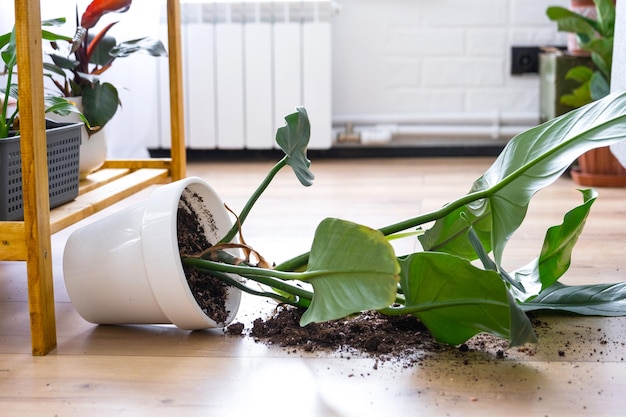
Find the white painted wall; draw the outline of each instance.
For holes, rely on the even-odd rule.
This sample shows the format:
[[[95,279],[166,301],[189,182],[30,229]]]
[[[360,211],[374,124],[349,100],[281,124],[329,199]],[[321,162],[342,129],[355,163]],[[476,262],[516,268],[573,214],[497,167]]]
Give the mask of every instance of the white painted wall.
[[[569,6],[568,0],[340,0],[341,11],[335,18],[333,32],[333,68],[334,114],[371,113],[427,113],[432,114],[485,112],[490,111],[538,114],[539,84],[537,75],[510,76],[510,46],[565,45],[565,35],[557,33],[556,27],[545,15],[546,8],[551,5]]]

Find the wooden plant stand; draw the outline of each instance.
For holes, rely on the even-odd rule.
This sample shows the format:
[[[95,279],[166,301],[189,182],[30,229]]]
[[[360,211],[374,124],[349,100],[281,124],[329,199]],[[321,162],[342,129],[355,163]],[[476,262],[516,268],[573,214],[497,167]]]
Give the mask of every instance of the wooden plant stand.
[[[79,196],[73,201],[53,210],[49,210],[48,179],[45,133],[43,73],[40,0],[14,0],[19,82],[21,125],[21,148],[24,213],[24,221],[12,222],[0,222],[0,261],[27,261],[27,278],[31,331],[32,354],[38,356],[47,354],[56,347],[56,326],[52,271],[51,234],[71,225],[151,185],[181,179],[185,176],[186,159],[185,155],[183,105],[182,60],[180,28],[180,0],[167,0],[167,6],[171,133],[172,141],[170,158],[135,160],[110,160],[99,170],[80,183]]]

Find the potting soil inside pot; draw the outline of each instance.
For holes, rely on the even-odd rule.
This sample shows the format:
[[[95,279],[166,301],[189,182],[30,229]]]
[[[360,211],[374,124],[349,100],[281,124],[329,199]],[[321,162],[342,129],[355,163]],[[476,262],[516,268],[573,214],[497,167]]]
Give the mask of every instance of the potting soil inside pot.
[[[184,192],[181,197],[177,212],[177,236],[179,251],[181,255],[197,254],[212,246],[207,240],[203,222],[199,220],[202,216],[207,217],[210,223],[212,218],[210,213],[206,212],[199,216],[194,209],[202,205],[202,199],[198,194],[191,192]],[[183,268],[191,291],[196,301],[205,314],[217,323],[225,323],[230,313],[226,307],[229,286],[219,279],[205,273],[201,273],[184,264]]]

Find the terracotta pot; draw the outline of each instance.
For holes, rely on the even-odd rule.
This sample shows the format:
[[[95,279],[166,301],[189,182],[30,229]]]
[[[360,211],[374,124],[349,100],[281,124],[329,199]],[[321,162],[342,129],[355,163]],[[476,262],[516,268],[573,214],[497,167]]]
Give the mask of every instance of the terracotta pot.
[[[574,181],[579,185],[597,187],[622,187],[626,186],[626,170],[615,157],[611,152],[609,147],[602,147],[587,152],[578,158],[579,169],[573,169],[571,173]]]
[[[223,203],[207,183],[197,177],[189,178],[158,187],[145,203],[135,205],[98,220],[75,231],[68,237],[63,258],[64,278],[69,296],[78,313],[86,320],[98,324],[155,324],[172,323],[185,330],[224,327],[233,320],[238,310],[242,291],[233,287],[228,288],[225,303],[227,319],[219,322],[208,316],[197,302],[189,286],[180,257],[177,234],[177,213],[180,201],[186,196],[185,201],[190,203],[209,243],[214,244],[230,229],[232,223]]]

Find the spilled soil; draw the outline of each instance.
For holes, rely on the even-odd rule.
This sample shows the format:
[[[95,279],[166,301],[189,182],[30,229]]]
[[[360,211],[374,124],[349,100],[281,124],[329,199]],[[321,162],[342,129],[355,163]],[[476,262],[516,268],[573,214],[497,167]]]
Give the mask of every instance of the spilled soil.
[[[408,367],[421,363],[429,354],[445,352],[462,353],[477,350],[488,353],[495,358],[502,358],[507,345],[505,340],[485,335],[476,336],[466,343],[456,347],[441,344],[434,340],[427,328],[414,316],[387,316],[374,312],[366,312],[343,319],[320,323],[312,323],[302,327],[299,323],[303,310],[290,306],[278,306],[273,315],[265,319],[259,318],[254,320],[250,329],[246,329],[243,323],[233,323],[226,330],[226,334],[251,337],[257,342],[280,347],[291,353],[306,352],[329,352],[338,353],[343,356],[364,355],[382,361],[401,361],[403,366]]]

